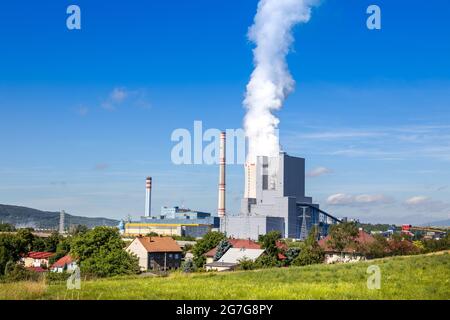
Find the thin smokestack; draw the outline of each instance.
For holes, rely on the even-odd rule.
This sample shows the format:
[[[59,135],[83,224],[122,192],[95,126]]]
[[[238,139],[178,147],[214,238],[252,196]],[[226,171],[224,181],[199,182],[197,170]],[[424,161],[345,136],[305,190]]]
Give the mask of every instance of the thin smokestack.
[[[225,185],[226,181],[225,177],[226,163],[226,136],[225,132],[221,132],[220,137],[220,141],[219,164],[219,182],[218,205],[218,216],[222,218],[226,215],[225,202]]]
[[[146,190],[145,209],[145,215],[146,217],[150,217],[151,215],[151,195],[152,183],[152,179],[151,177],[147,177],[146,180]]]

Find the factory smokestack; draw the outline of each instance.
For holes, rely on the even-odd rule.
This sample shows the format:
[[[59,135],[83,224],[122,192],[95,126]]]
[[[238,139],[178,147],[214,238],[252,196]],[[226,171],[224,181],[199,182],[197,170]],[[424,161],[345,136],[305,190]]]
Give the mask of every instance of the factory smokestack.
[[[225,217],[225,187],[226,179],[225,181],[226,159],[226,133],[221,131],[220,137],[220,141],[219,164],[219,181],[218,204],[218,216],[221,218]]]
[[[256,15],[254,19],[254,23],[249,30],[248,37],[257,46],[253,51],[255,68],[248,83],[244,105],[247,111],[244,121],[244,126],[249,145],[247,157],[248,163],[255,164],[257,156],[277,156],[279,152],[279,140],[276,132],[280,120],[272,113],[282,108],[285,99],[294,88],[295,83],[290,74],[286,60],[287,55],[294,40],[291,29],[298,23],[305,23],[309,21],[312,6],[318,0],[260,0],[258,6]]]
[[[152,183],[152,179],[151,177],[147,177],[146,180],[146,189],[145,208],[145,217],[150,217],[151,215],[151,195]]]

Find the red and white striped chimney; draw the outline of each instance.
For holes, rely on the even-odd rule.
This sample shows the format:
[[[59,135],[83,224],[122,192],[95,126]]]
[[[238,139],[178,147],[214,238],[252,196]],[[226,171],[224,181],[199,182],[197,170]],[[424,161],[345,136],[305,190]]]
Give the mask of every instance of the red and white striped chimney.
[[[220,141],[219,164],[219,182],[218,205],[218,216],[222,218],[223,217],[225,216],[225,177],[226,155],[226,134],[225,132],[221,132],[220,137]]]
[[[146,189],[145,208],[145,215],[146,217],[150,217],[151,215],[151,195],[152,183],[152,179],[151,177],[147,177],[146,180]]]

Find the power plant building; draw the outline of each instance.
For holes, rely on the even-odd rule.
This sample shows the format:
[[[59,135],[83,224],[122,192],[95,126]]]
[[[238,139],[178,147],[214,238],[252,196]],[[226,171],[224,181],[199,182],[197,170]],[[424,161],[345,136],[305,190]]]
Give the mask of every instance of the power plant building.
[[[338,219],[319,209],[319,205],[313,203],[312,198],[305,195],[305,159],[288,155],[281,151],[278,156],[274,157],[261,156],[257,157],[256,163],[247,163],[245,167],[245,185],[244,198],[242,199],[240,212],[239,216],[225,216],[225,221],[227,237],[258,239],[258,236],[274,230],[279,231],[284,238],[305,239],[313,227],[317,227],[320,235],[325,237],[331,224],[338,223]]]
[[[148,216],[141,217],[141,222],[130,222],[125,225],[125,234],[131,236],[145,235],[153,232],[160,235],[171,236],[180,236],[201,237],[205,234],[214,229],[219,229],[220,225],[220,219],[206,212],[195,211],[188,209],[177,207],[162,207],[160,216]]]

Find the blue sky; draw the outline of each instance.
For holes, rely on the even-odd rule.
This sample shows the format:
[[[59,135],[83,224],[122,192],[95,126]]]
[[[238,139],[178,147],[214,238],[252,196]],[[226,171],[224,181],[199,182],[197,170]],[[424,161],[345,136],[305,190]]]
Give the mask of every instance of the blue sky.
[[[153,205],[156,212],[161,205],[181,205],[215,212],[217,197],[217,166],[174,166],[170,159],[172,130],[179,128],[192,129],[194,120],[202,120],[205,128],[240,128],[244,114],[242,100],[252,68],[252,45],[245,36],[256,12],[257,0],[127,1],[28,1],[3,3],[0,13],[0,203],[23,205],[45,210],[65,210],[71,214],[122,218],[130,214],[135,217],[143,213],[145,176],[154,176]],[[289,154],[306,157],[308,170],[307,191],[329,213],[375,222],[419,223],[450,218],[450,27],[448,20],[450,5],[447,1],[323,0],[314,10],[310,22],[295,28],[295,43],[288,57],[289,66],[297,87],[279,113],[281,145]],[[243,169],[239,166],[229,166],[227,207],[231,213],[237,212],[243,188]],[[370,32],[366,27],[366,7],[377,3],[382,9],[382,30]],[[81,7],[82,30],[69,31],[65,24],[67,6],[74,3]]]

